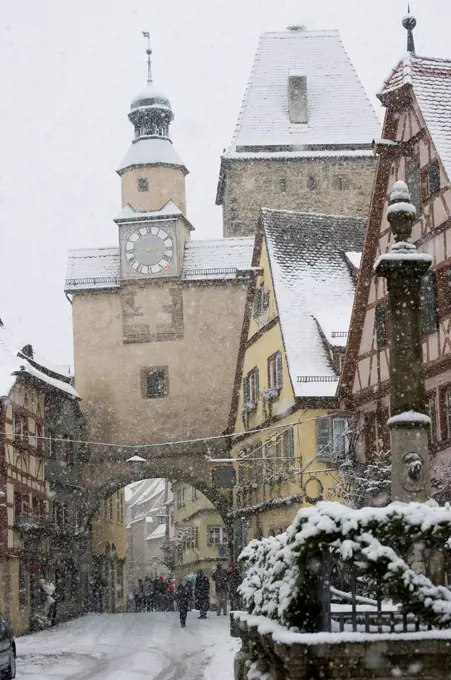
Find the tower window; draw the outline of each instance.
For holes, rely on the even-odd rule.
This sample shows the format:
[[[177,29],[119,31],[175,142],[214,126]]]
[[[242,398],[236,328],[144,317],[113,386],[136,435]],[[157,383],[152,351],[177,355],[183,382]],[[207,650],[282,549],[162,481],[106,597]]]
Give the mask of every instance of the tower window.
[[[141,369],[141,392],[143,398],[162,398],[169,395],[169,379],[168,368],[167,366],[163,367],[154,367]]]
[[[286,178],[281,178],[280,181],[280,191],[282,192],[286,192],[287,185]]]
[[[146,178],[138,178],[137,184],[137,188],[139,192],[147,192],[148,190],[148,179]]]
[[[333,180],[333,188],[339,191],[344,191],[349,189],[349,183],[348,179],[341,176],[335,176]]]

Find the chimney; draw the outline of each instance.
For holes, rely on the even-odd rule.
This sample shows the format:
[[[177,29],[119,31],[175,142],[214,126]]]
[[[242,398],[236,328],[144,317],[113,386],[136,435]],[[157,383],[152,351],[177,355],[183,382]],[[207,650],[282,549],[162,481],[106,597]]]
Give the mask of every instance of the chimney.
[[[288,80],[288,109],[290,121],[292,123],[308,123],[308,118],[307,84],[307,77],[298,71],[289,71]]]

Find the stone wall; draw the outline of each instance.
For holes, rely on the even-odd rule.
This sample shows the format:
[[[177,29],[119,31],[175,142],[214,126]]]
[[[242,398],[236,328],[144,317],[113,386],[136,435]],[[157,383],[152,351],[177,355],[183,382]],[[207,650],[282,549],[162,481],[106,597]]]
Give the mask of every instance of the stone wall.
[[[314,158],[252,159],[226,161],[223,203],[223,224],[224,236],[229,237],[253,235],[255,232],[261,207],[342,215],[365,218],[368,214],[376,166],[376,158],[371,156],[357,158],[318,157]]]
[[[292,643],[276,641],[284,636],[272,633],[261,634],[256,627],[240,622],[239,626],[242,640],[242,649],[236,654],[234,672],[235,680],[294,680],[326,679],[340,678],[366,680],[374,679],[391,680],[395,677],[407,680],[449,680],[448,659],[451,647],[451,633],[435,632],[392,635],[362,635],[358,633],[333,634],[337,641],[332,643],[330,639],[331,634],[323,633],[308,635],[295,635],[285,630],[285,637],[294,639]],[[300,640],[308,638],[309,642],[295,641],[296,636]]]

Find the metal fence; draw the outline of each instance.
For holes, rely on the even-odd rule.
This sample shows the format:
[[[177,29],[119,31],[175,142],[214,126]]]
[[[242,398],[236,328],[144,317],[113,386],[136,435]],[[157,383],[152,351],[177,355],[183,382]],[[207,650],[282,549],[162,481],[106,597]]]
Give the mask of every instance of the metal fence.
[[[432,629],[432,625],[426,626],[421,624],[415,613],[407,610],[400,605],[383,600],[381,593],[376,591],[368,596],[366,583],[359,576],[357,568],[346,566],[334,559],[326,552],[324,556],[319,584],[320,619],[318,623],[318,630],[329,632],[401,633]]]

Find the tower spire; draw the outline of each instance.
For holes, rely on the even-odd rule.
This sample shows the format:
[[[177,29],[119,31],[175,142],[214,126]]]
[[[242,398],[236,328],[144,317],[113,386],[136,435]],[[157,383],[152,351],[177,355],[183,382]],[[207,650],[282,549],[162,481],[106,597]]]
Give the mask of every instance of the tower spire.
[[[147,40],[147,47],[146,51],[147,57],[147,64],[148,68],[147,81],[148,85],[151,85],[153,83],[152,74],[152,70],[151,57],[152,53],[150,41],[150,33],[146,31],[142,31],[143,36],[148,39]]]
[[[407,15],[403,18],[402,23],[403,27],[407,30],[407,50],[411,55],[415,55],[415,46],[414,41],[413,30],[417,24],[416,19],[410,12],[410,2],[408,5],[408,11]]]

